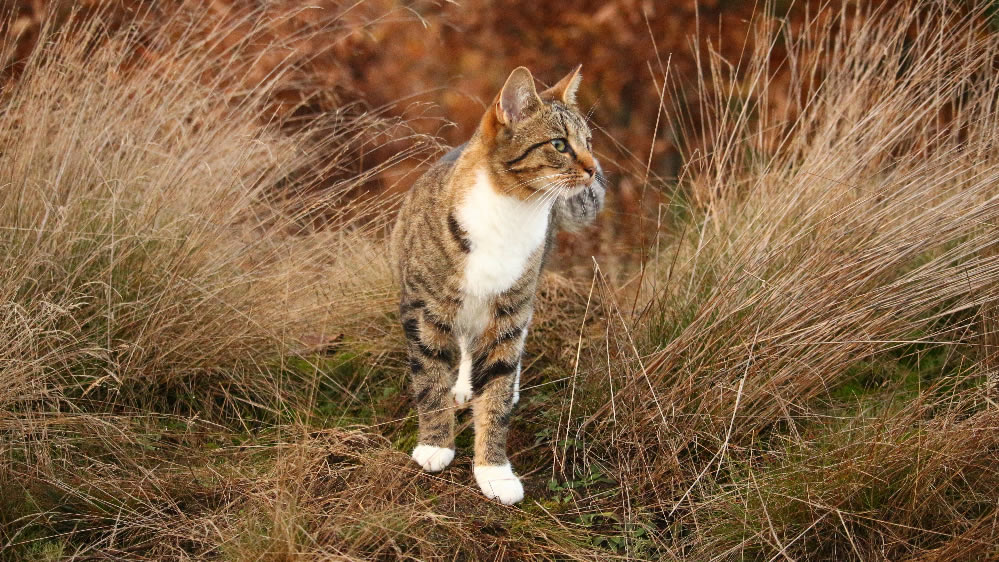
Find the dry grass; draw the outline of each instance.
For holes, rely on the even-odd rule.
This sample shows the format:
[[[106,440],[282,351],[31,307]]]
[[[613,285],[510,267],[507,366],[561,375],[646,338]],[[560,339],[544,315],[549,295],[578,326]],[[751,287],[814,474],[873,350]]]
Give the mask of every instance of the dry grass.
[[[705,94],[713,108],[709,149],[689,154],[687,201],[678,227],[660,241],[662,249],[642,276],[645,307],[636,318],[620,321],[617,344],[628,366],[593,376],[616,401],[599,407],[576,431],[590,434],[599,459],[611,454],[614,477],[629,495],[620,499],[664,517],[680,533],[663,536],[675,553],[691,553],[692,558],[900,559],[939,548],[983,558],[998,556],[992,529],[997,518],[995,416],[980,394],[991,356],[988,311],[995,299],[999,273],[995,250],[999,205],[994,63],[999,39],[982,17],[939,3],[916,3],[849,20],[823,13],[797,34],[760,24],[757,47],[737,74],[718,58],[708,57],[703,67],[727,86]],[[791,82],[772,83],[768,48],[779,39],[788,45]],[[788,99],[785,105],[759,103],[768,99]]]
[[[828,559],[986,559],[998,557],[999,411],[982,390],[995,369],[995,294],[999,282],[996,100],[999,39],[984,15],[941,2],[918,2],[873,13],[822,12],[794,34],[761,17],[752,50],[735,67],[707,53],[701,66],[718,86],[702,94],[708,143],[688,149],[686,173],[676,185],[672,206],[662,211],[644,269],[574,281],[556,272],[545,279],[511,448],[529,497],[518,509],[491,504],[474,491],[467,454],[439,476],[419,473],[405,455],[415,437],[393,317],[393,291],[378,231],[389,203],[348,200],[346,194],[378,172],[358,165],[359,154],[399,136],[400,125],[372,115],[332,114],[294,127],[264,109],[279,75],[250,90],[233,90],[270,25],[248,14],[239,24],[245,43],[206,45],[226,30],[151,42],[159,56],[136,61],[133,30],[108,33],[94,23],[48,31],[0,110],[0,330],[7,343],[0,353],[0,546],[9,559],[104,558],[185,559],[537,558]],[[401,159],[423,154],[432,140],[403,136]],[[774,63],[792,67],[789,81],[772,81]],[[768,55],[777,40],[790,55],[780,62]]]

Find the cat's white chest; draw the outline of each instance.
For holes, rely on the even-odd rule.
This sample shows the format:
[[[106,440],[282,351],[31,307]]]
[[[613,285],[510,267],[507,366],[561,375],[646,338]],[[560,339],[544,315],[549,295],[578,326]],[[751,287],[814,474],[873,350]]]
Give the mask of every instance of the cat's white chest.
[[[467,235],[471,248],[466,260],[463,290],[468,294],[483,297],[494,296],[507,290],[521,277],[533,253],[544,243],[548,226],[550,204],[541,204],[533,198],[526,201],[497,193],[483,169],[476,174],[476,181],[456,210],[456,218]]]

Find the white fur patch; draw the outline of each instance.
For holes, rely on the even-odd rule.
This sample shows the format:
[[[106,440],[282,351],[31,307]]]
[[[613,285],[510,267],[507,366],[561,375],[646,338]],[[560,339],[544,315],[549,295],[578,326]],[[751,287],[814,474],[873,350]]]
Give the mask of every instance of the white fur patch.
[[[524,496],[524,489],[519,479],[513,472],[509,462],[504,465],[492,466],[475,466],[473,472],[477,483],[485,496],[491,499],[496,499],[505,505],[511,505],[522,500]]]
[[[522,362],[518,361],[515,373],[515,377],[514,384],[512,402],[515,406],[519,402],[520,394],[520,382],[522,367]],[[525,327],[520,338],[520,350],[522,354],[524,348],[528,331],[528,328]],[[533,310],[528,320],[528,325],[530,325],[533,315]]]
[[[519,402],[520,395],[519,391],[521,371],[521,362],[518,361],[515,373],[514,385],[513,389],[512,404],[515,405]]]
[[[456,218],[464,230],[471,245],[471,250],[467,258],[463,289],[466,294],[484,297],[497,295],[510,288],[521,276],[532,253],[544,242],[552,202],[541,203],[541,195],[525,201],[497,192],[485,170],[478,170],[475,182],[457,208]]]
[[[491,319],[492,312],[490,300],[479,296],[465,294],[463,300],[462,305],[457,314],[455,322],[455,328],[460,338],[459,342],[466,350],[474,340],[480,336],[485,329]]]
[[[473,396],[471,377],[472,366],[471,345],[484,331],[490,319],[491,311],[488,300],[483,298],[471,295],[466,295],[456,317],[455,326],[458,336],[461,355],[457,378],[451,390],[456,405],[461,406],[468,402]]]
[[[457,380],[451,390],[452,395],[457,406],[461,406],[468,402],[472,397],[471,373],[472,367],[472,359],[467,347],[466,339],[462,337],[459,342],[461,357],[459,365]]]
[[[442,470],[451,463],[454,457],[455,453],[454,449],[438,447],[430,445],[419,444],[414,449],[411,456],[425,470],[429,472],[438,472]]]

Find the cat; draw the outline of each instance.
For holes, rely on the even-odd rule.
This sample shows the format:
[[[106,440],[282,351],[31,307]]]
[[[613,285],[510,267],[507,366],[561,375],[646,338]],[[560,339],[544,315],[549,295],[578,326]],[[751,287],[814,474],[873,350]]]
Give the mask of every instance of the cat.
[[[485,113],[471,139],[445,155],[415,182],[405,199],[391,235],[391,251],[401,289],[399,313],[407,344],[412,389],[418,412],[420,436],[411,457],[430,473],[442,470],[454,459],[455,409],[471,401],[475,433],[473,474],[484,495],[508,505],[523,500],[523,488],[506,455],[506,443],[512,408],[519,401],[521,358],[531,318],[539,276],[559,229],[577,230],[591,222],[603,206],[605,193],[602,170],[592,151],[590,129],[576,102],[580,65],[556,84],[539,94],[529,69],[515,68]]]

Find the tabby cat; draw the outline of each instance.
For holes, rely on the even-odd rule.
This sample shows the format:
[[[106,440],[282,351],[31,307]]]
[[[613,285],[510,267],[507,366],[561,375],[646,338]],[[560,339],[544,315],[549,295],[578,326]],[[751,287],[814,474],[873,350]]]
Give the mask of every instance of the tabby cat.
[[[575,230],[591,222],[604,203],[602,171],[592,152],[590,130],[574,99],[580,80],[579,67],[549,89],[538,94],[531,73],[522,66],[514,70],[482,118],[472,138],[443,157],[416,181],[406,198],[392,234],[392,251],[401,288],[400,317],[407,342],[412,388],[419,415],[419,439],[411,457],[430,473],[444,469],[454,458],[455,409],[471,400],[475,432],[473,475],[484,494],[507,505],[520,501],[525,493],[506,456],[506,439],[512,408],[518,402],[522,351],[532,315],[539,276],[558,229]]]

